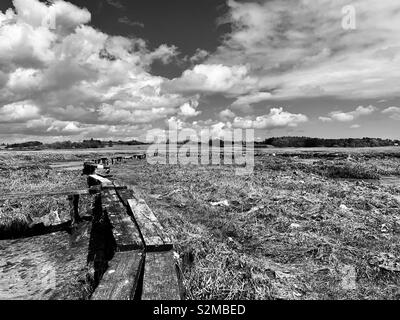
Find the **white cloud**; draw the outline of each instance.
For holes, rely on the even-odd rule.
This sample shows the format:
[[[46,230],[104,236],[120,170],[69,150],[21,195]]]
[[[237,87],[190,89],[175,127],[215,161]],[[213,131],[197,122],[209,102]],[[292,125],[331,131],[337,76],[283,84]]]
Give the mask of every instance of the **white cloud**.
[[[349,112],[337,111],[333,111],[329,113],[329,117],[319,117],[320,120],[324,122],[328,122],[334,120],[341,122],[350,122],[362,116],[370,115],[371,114],[377,110],[377,108],[371,105],[366,107],[360,106],[358,107],[354,110]]]
[[[201,114],[201,111],[197,111],[196,108],[197,108],[199,104],[197,100],[193,100],[185,103],[181,106],[180,105],[180,110],[179,115],[180,115],[186,118],[193,117],[198,115]]]
[[[271,98],[271,93],[267,92],[256,92],[250,94],[238,97],[232,104],[232,106],[238,107],[243,106],[245,106],[260,102]]]
[[[220,119],[223,121],[228,121],[235,117],[237,115],[229,109],[224,109],[226,110],[222,110],[219,114]]]
[[[354,124],[349,127],[352,129],[357,129],[361,127],[359,124]]]
[[[27,134],[43,135],[58,134],[66,135],[85,134],[110,134],[115,135],[133,133],[127,126],[141,126],[160,119],[164,119],[180,112],[186,116],[192,116],[200,111],[191,110],[195,105],[184,105],[194,97],[173,93],[166,93],[161,90],[162,83],[167,79],[149,74],[150,66],[156,59],[166,64],[178,54],[177,47],[163,44],[151,51],[147,47],[143,39],[108,35],[88,25],[91,15],[87,10],[61,0],[48,5],[37,0],[14,0],[15,12],[11,9],[0,13],[0,90],[1,122],[30,120],[14,129]],[[55,18],[55,27],[41,23],[52,14]]]
[[[323,116],[319,117],[319,121],[320,120],[323,122],[331,122],[332,120],[332,119],[328,117],[324,117]]]
[[[163,44],[156,49],[152,52],[148,54],[148,59],[149,57],[150,61],[155,60],[159,60],[163,62],[165,64],[169,63],[173,57],[175,57],[178,53],[177,47],[175,46],[170,46]]]
[[[246,93],[254,86],[255,80],[248,76],[248,70],[246,66],[242,65],[233,66],[229,67],[221,64],[201,64],[195,66],[193,69],[184,71],[180,78],[176,78],[166,82],[163,87],[170,92],[208,92],[234,94]]]
[[[248,128],[259,129],[270,129],[286,127],[295,127],[302,123],[309,121],[306,115],[300,114],[294,114],[284,111],[283,112],[283,108],[272,108],[269,114],[255,117],[247,116],[249,117],[235,117],[232,124],[235,127],[246,129]]]
[[[206,59],[208,55],[209,57],[209,52],[205,50],[198,48],[197,48],[195,53],[189,60],[193,63],[197,63],[197,62],[205,60],[205,57]]]
[[[22,122],[31,119],[37,118],[39,115],[39,108],[30,101],[23,101],[19,102],[8,104],[0,108],[0,122]]]
[[[387,108],[382,111],[383,114],[389,114],[390,118],[396,120],[400,120],[400,107],[397,107],[394,106]]]
[[[167,125],[169,130],[180,130],[187,126],[187,124],[182,120],[177,118],[177,117],[174,116],[166,120]]]
[[[400,31],[400,2],[396,0],[377,1],[373,0],[354,0],[350,4],[356,8],[357,28],[351,31],[342,29],[342,7],[349,4],[348,0],[325,0],[313,1],[305,0],[283,1],[275,0],[260,2],[239,2],[228,0],[230,11],[225,21],[230,23],[232,30],[217,51],[204,62],[208,64],[241,65],[248,65],[248,75],[258,80],[254,90],[270,92],[275,99],[282,98],[332,96],[358,98],[372,98],[400,94],[400,89],[392,84],[400,82],[400,41],[398,35]]]

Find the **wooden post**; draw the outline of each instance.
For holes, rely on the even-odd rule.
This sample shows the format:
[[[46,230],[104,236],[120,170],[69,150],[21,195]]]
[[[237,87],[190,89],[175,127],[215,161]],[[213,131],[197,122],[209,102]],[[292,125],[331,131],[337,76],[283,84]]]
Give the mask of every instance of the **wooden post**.
[[[68,199],[70,204],[70,208],[71,224],[73,226],[80,222],[81,220],[79,213],[79,194],[74,194],[72,195],[68,195]]]

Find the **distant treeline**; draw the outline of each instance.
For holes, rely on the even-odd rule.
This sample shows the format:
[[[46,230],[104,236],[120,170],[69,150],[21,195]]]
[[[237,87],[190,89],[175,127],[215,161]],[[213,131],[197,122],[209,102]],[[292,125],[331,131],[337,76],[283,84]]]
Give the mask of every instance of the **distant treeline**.
[[[254,142],[256,147],[263,147],[267,146],[276,147],[295,147],[299,148],[324,147],[354,147],[371,147],[394,146],[400,146],[400,140],[396,140],[376,138],[357,138],[335,139],[330,139],[303,137],[297,137],[290,136],[286,137],[276,137],[268,138],[263,141]],[[115,145],[140,145],[147,144],[136,140],[124,141],[106,141],[92,139],[79,142],[64,141],[45,144],[38,141],[32,141],[5,145],[5,148],[12,149],[28,149],[32,150],[53,149],[77,149],[98,148],[111,147]],[[216,139],[218,140],[210,140],[208,145],[217,145],[224,146],[224,141]],[[178,142],[179,145],[187,143],[188,141],[184,141]],[[171,142],[167,141],[168,145]]]
[[[375,147],[389,146],[400,145],[400,141],[396,140],[376,138],[357,138],[335,139],[312,138],[308,137],[291,137],[276,137],[268,138],[261,142],[255,142],[255,146],[263,146],[268,145],[276,147],[302,147],[306,148],[313,147]]]
[[[43,143],[38,141],[29,141],[27,142],[11,144],[8,144],[4,147],[6,148],[10,148],[14,149],[21,148],[29,148],[34,149],[39,148],[39,149],[43,147]]]
[[[7,149],[29,149],[33,150],[52,149],[77,149],[98,148],[111,147],[114,145],[139,145],[144,143],[135,140],[127,141],[106,141],[91,139],[89,140],[84,140],[80,142],[65,141],[43,144],[42,142],[34,141],[24,142],[22,143],[8,144],[4,147]]]

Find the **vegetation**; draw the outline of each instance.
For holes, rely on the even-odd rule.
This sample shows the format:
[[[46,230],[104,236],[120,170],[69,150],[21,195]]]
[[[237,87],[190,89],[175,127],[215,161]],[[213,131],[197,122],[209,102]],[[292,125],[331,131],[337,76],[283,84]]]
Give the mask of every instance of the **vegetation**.
[[[28,142],[18,143],[6,145],[6,148],[11,149],[28,148],[33,149],[37,148],[41,148],[43,145],[43,143],[38,141],[30,141]]]
[[[396,140],[376,138],[367,138],[367,137],[360,139],[355,138],[337,139],[309,138],[311,137],[292,137],[276,137],[268,138],[261,142],[256,142],[255,145],[258,146],[263,146],[268,145],[276,147],[295,147],[299,148],[322,147],[326,147],[330,148],[337,147],[350,147],[354,148],[367,147],[376,147],[389,146],[400,145],[400,141]]]
[[[115,145],[141,145],[146,144],[135,140],[125,141],[108,141],[96,140],[92,138],[88,140],[84,140],[80,142],[64,141],[57,142],[44,144],[42,142],[34,141],[25,142],[21,143],[17,143],[4,145],[6,149],[19,150],[33,150],[56,149],[84,149],[99,148],[112,147]]]
[[[400,177],[398,179],[399,185],[385,185],[383,181],[374,183],[361,180],[339,180],[335,178],[371,178],[380,172],[382,155],[367,159],[362,156],[357,160],[360,164],[342,160],[304,159],[261,154],[256,159],[255,174],[248,176],[235,176],[234,169],[228,166],[211,166],[149,165],[145,162],[121,165],[117,170],[117,176],[129,183],[136,184],[157,216],[173,238],[180,257],[188,299],[399,299],[400,269],[391,267],[400,256],[400,222],[397,216],[400,209]],[[377,169],[372,175],[368,168]]]
[[[255,159],[254,174],[247,176],[236,176],[233,166],[207,166],[151,165],[144,161],[131,161],[113,166],[112,171],[115,177],[136,186],[173,239],[183,272],[187,298],[194,299],[400,299],[400,221],[398,214],[400,207],[400,167],[398,161],[400,150],[392,148],[384,152],[350,149],[343,154],[328,150],[319,153],[283,151],[277,155],[276,151],[260,150]],[[66,171],[61,174],[47,165],[54,161],[80,159],[96,154],[61,152],[56,154],[41,152],[0,154],[0,193],[27,191],[54,190],[71,187],[79,188],[87,184],[79,171]],[[0,223],[14,229],[24,225],[28,216],[36,217],[57,209],[61,213],[67,210],[65,199],[38,199],[23,201],[6,201],[0,204]],[[394,183],[386,183],[390,177]]]

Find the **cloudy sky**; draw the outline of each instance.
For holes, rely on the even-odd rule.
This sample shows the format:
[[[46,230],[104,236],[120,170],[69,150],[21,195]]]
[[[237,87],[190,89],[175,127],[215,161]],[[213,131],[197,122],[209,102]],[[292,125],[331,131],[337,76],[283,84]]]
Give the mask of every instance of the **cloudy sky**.
[[[209,128],[217,134],[226,128],[254,128],[257,138],[286,135],[301,135],[317,137],[377,137],[400,138],[400,0],[302,0],[282,1],[274,0],[252,1],[214,0],[126,0],[72,1],[0,0],[0,142],[31,140],[51,141],[58,140],[80,140],[88,137],[114,139],[143,139],[148,130],[172,128]]]

